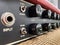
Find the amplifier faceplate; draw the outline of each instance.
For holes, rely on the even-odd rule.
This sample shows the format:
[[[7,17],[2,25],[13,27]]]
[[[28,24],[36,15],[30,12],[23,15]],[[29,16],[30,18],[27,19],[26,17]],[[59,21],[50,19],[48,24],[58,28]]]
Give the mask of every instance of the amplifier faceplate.
[[[0,17],[1,19],[0,19],[0,45],[5,45],[5,44],[14,44],[22,41],[26,39],[28,39],[32,37],[36,37],[37,35],[31,35],[31,34],[29,34],[27,31],[28,29],[27,29],[29,24],[32,24],[32,23],[42,24],[42,23],[57,23],[57,22],[60,22],[60,21],[57,20],[52,20],[52,19],[41,19],[40,17],[33,17],[33,18],[27,17],[28,13],[27,13],[29,7],[32,6],[33,4],[30,4],[30,3],[24,1],[20,1],[20,0],[10,0],[8,1],[8,0],[0,0]],[[14,22],[14,24],[11,24],[11,22],[13,23]],[[2,19],[2,15],[4,15]],[[24,6],[26,6],[24,7]],[[11,15],[13,15],[11,16]],[[5,17],[7,17],[5,18]],[[9,20],[7,21],[7,20]],[[13,16],[14,15],[14,16]],[[7,18],[7,19],[6,18]],[[5,21],[6,21],[6,22]],[[5,23],[4,23],[5,22]],[[23,32],[24,31],[24,32]],[[25,35],[24,34],[25,34]]]

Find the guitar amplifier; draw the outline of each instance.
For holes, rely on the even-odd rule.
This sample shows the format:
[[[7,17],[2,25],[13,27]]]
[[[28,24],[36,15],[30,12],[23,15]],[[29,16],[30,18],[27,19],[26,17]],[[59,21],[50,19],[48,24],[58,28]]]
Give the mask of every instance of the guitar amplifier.
[[[35,1],[31,0],[0,0],[0,45],[11,45],[19,43],[24,41],[38,36],[47,33],[45,32],[49,33],[48,32],[52,30],[50,29],[54,29],[60,26],[60,10],[53,5],[53,4],[46,0],[33,0]]]

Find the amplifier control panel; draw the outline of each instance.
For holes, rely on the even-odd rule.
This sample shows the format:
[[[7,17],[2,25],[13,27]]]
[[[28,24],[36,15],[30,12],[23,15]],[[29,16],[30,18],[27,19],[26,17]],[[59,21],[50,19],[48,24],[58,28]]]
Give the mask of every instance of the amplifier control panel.
[[[46,5],[43,6],[39,4],[31,3],[33,1],[29,0],[31,1],[25,0],[0,0],[0,45],[11,45],[16,44],[20,42],[25,41],[25,40],[33,38],[46,33],[47,31],[47,34],[50,30],[51,32],[51,29],[55,29],[60,27],[60,16],[59,12],[55,10],[53,11],[52,12],[53,9],[48,8],[50,7],[46,8],[48,7],[43,7]]]

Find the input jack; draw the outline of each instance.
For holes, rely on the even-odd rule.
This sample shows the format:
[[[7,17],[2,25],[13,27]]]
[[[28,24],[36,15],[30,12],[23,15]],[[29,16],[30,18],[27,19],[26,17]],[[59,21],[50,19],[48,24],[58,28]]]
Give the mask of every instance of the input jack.
[[[1,21],[3,25],[8,27],[12,26],[15,22],[15,17],[13,13],[9,12],[4,12],[6,13],[3,13],[1,17]]]
[[[21,6],[20,9],[20,11],[24,13],[26,10],[26,6]]]

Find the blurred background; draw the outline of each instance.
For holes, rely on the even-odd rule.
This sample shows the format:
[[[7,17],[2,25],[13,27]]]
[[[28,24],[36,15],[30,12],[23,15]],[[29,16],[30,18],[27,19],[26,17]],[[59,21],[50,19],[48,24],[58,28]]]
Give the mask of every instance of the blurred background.
[[[58,6],[60,9],[60,0],[58,0]]]

